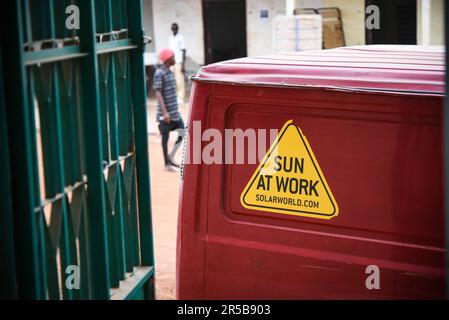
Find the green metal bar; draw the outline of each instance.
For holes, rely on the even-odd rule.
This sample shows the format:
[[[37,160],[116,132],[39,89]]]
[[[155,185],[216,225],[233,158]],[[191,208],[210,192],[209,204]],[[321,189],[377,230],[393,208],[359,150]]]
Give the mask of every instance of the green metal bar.
[[[7,131],[6,113],[5,109],[3,85],[3,79],[2,64],[0,63],[0,164],[0,193],[2,196],[0,203],[0,261],[2,261],[0,264],[0,299],[13,299],[17,298],[16,268],[14,246],[14,236],[13,229],[14,229],[12,213],[11,192],[11,185],[9,159],[9,151]],[[1,41],[0,43],[0,60],[1,62]]]
[[[131,77],[131,73],[130,58],[128,53],[124,52],[123,53],[125,64],[125,88],[124,92],[126,104],[125,107],[126,112],[122,115],[123,117],[123,121],[125,125],[124,127],[126,131],[126,136],[125,134],[128,150],[135,150],[135,143],[133,133],[134,133],[133,112],[133,101],[131,96],[133,81]]]
[[[32,131],[31,144],[33,159],[32,158],[33,166],[35,198],[35,202],[34,206],[40,208],[42,203],[40,188],[40,181],[38,163],[39,165],[37,150],[37,135],[35,111],[35,103],[34,99],[35,95],[35,89],[33,72],[31,70],[27,70],[28,88],[29,102],[28,109],[29,107],[30,120],[29,127],[33,129]],[[42,295],[42,299],[47,299],[47,284],[46,247],[44,233],[44,228],[46,228],[45,221],[43,214],[43,210],[39,209],[35,217],[36,225],[38,232],[39,252],[40,250],[39,261],[41,273],[39,276],[40,284]]]
[[[53,96],[54,120],[56,144],[56,162],[57,166],[53,168],[57,175],[57,187],[59,192],[64,192],[65,182],[65,169],[63,151],[62,125],[61,116],[61,107],[68,107],[66,106],[61,106],[60,77],[60,70],[57,65],[52,65],[53,78]],[[66,299],[73,299],[73,294],[72,290],[68,290],[65,285],[65,271],[68,265],[72,265],[70,244],[69,225],[69,215],[66,198],[61,201],[62,209],[61,207],[62,221],[62,232],[60,249],[61,255],[62,278],[63,296]]]
[[[96,45],[98,54],[104,54],[119,51],[129,50],[138,48],[138,46],[132,43],[130,39],[125,39],[121,40],[111,41],[99,43]]]
[[[117,97],[119,140],[119,151],[122,156],[130,152],[134,152],[133,141],[132,137],[129,137],[129,132],[128,123],[129,125],[128,117],[132,116],[132,107],[128,91],[130,79],[128,75],[128,54],[122,51],[117,53],[117,70],[116,87]]]
[[[78,256],[76,240],[76,233],[74,229],[74,224],[73,217],[71,213],[71,209],[68,198],[65,196],[66,214],[65,218],[66,220],[66,224],[65,226],[67,234],[64,240],[66,242],[65,244],[68,251],[66,254],[67,256],[65,259],[67,264],[73,265],[77,265],[79,268],[78,260]],[[80,299],[80,290],[66,290],[69,292],[65,292],[67,298],[72,299],[76,299],[76,300]],[[65,282],[67,275],[63,269],[62,272],[62,284],[63,288],[66,288]]]
[[[56,255],[57,250],[56,245],[59,243],[54,243],[52,240],[51,230],[44,224],[42,231],[44,233],[42,241],[42,244],[45,248],[45,263],[46,269],[48,295],[48,299],[56,300],[60,299],[59,286],[59,281],[57,268]],[[53,213],[52,215],[52,219],[55,219],[60,212],[60,201],[58,201],[52,209]]]
[[[79,268],[81,277],[81,286],[80,290],[73,290],[73,299],[85,299],[89,297],[88,269],[87,246],[85,232],[85,225],[81,227],[82,217],[85,213],[84,206],[84,191],[85,181],[82,174],[81,167],[81,151],[80,112],[79,95],[76,89],[80,86],[79,77],[79,60],[61,62],[61,66],[60,70],[63,75],[63,81],[61,103],[61,113],[63,116],[63,134],[64,162],[66,173],[66,183],[72,184],[69,187],[65,186],[65,194],[72,193],[72,200],[71,204],[66,197],[66,208],[70,214],[67,214],[68,236],[69,243],[68,247],[69,251],[68,255],[72,264],[77,264]],[[78,239],[78,246],[79,250],[77,250],[77,237]]]
[[[111,29],[118,30],[120,30],[121,26],[120,16],[119,9],[120,11],[119,4],[120,0],[113,0],[112,3],[112,5],[110,7],[109,15],[111,23]],[[109,1],[111,0],[107,0]]]
[[[23,38],[24,42],[28,42],[32,41],[31,19],[29,0],[21,0],[22,2],[22,7],[23,27]]]
[[[105,26],[105,30],[106,32],[110,32],[113,30],[112,23],[112,18],[113,20],[112,13],[112,1],[110,0],[104,0],[105,9],[104,16],[105,20],[104,22]],[[115,4],[116,0],[114,2]]]
[[[134,288],[129,292],[125,298],[126,299],[132,299],[136,292],[140,290],[150,282],[152,277],[154,277],[154,268],[150,268],[142,278],[140,282],[134,286]]]
[[[24,299],[38,299],[43,297],[39,284],[39,276],[40,272],[39,263],[38,239],[34,216],[34,193],[32,154],[30,138],[29,117],[28,107],[29,99],[27,92],[27,82],[22,49],[23,37],[23,30],[21,1],[8,1],[3,4],[1,12],[2,19],[9,28],[2,28],[2,43],[9,44],[2,47],[3,61],[8,61],[4,65],[4,76],[9,79],[5,84],[5,92],[10,93],[5,96],[10,150],[11,178],[11,189],[15,228],[16,269],[17,273],[18,297]]]
[[[124,160],[134,157],[133,153],[129,153],[123,156],[121,154],[119,157],[119,160],[112,160],[107,164],[104,167],[104,169],[111,168],[111,167],[119,165]]]
[[[87,216],[85,207],[86,199],[83,193],[83,203],[80,220],[80,225],[78,231],[79,248],[80,256],[80,265],[79,263],[81,281],[80,286],[80,298],[84,300],[91,298],[91,290],[89,272],[88,273],[89,267],[88,236],[88,230],[86,220],[86,216]]]
[[[128,131],[128,119],[131,115],[132,111],[131,103],[127,93],[129,85],[130,79],[127,75],[128,64],[127,63],[127,52],[122,51],[117,53],[115,56],[116,75],[115,80],[116,90],[115,88],[117,103],[117,143],[118,153],[121,155],[127,155],[134,151],[132,140],[129,136]],[[122,191],[122,201],[121,206],[123,214],[122,218],[123,228],[123,236],[126,268],[126,272],[133,272],[133,259],[132,254],[133,250],[132,245],[130,217],[130,192],[125,187]],[[128,161],[125,161],[124,172],[124,184],[129,186],[131,177]]]
[[[106,0],[96,0],[95,3],[95,21],[96,29],[97,33],[104,33],[110,31],[107,26],[106,23]]]
[[[8,278],[12,285],[6,290],[15,297],[33,299],[77,299],[81,298],[110,299],[110,286],[118,287],[120,280],[125,280],[125,271],[134,271],[146,277],[135,284],[132,276],[128,280],[134,286],[126,298],[154,298],[154,263],[146,119],[146,99],[143,68],[142,22],[134,17],[141,17],[141,1],[109,0],[20,0],[15,3],[7,2],[0,15],[13,29],[2,29],[1,41],[8,44],[1,53],[6,64],[4,73],[8,80],[5,84],[7,126],[0,128],[0,156],[11,162],[11,168],[1,167],[11,173],[11,179],[2,174],[0,178],[1,187],[10,186],[12,209],[7,210],[8,203],[2,200],[0,216],[2,224],[11,232],[14,224],[14,234],[2,231],[1,237],[9,237],[7,250],[15,249],[17,265],[12,262],[5,266],[17,272],[16,282],[13,276]],[[79,4],[81,15],[80,44],[55,49],[56,42],[78,32],[64,30],[65,6],[74,3]],[[46,199],[41,199],[35,125],[34,102],[37,95],[41,126]],[[81,291],[73,291],[65,289],[65,267],[71,264],[79,264],[81,275]],[[106,60],[106,70],[101,89],[99,85],[99,63]],[[24,52],[35,45],[42,40],[42,50]],[[105,163],[111,174],[105,185],[104,173]],[[97,43],[96,25],[102,34],[100,38],[108,41]],[[5,144],[5,139],[9,139],[10,155],[1,144]],[[43,211],[51,208],[52,212],[49,222]],[[56,258],[61,258],[59,271]],[[87,194],[83,188],[87,182]],[[147,273],[149,265],[153,271]],[[0,258],[6,255],[0,251]],[[67,199],[72,192],[72,200]]]
[[[77,97],[74,93],[75,77],[76,73],[74,64],[78,61],[63,61],[61,65],[60,71],[62,75],[61,98],[61,112],[63,125],[62,131],[66,184],[69,183],[72,187],[65,187],[65,193],[68,194],[68,189],[72,188],[72,206],[66,196],[66,208],[68,212],[66,216],[67,226],[67,238],[68,242],[67,247],[69,251],[67,255],[71,264],[77,264],[82,272],[78,255],[76,239],[78,234],[78,220],[80,219],[78,210],[81,210],[83,188],[73,188],[78,185],[85,185],[78,180],[83,178],[80,176],[79,137],[77,129],[79,120],[76,110],[77,106],[76,101]],[[80,289],[71,291],[73,299],[80,299],[82,295]]]
[[[40,181],[38,164],[39,165],[37,150],[37,133],[35,111],[35,103],[34,99],[35,95],[35,87],[33,73],[27,70],[28,90],[28,94],[30,98],[28,108],[30,116],[29,119],[30,120],[29,125],[32,131],[31,138],[31,146],[33,157],[32,161],[33,163],[33,172],[34,180],[35,202],[34,206],[38,208],[41,204]]]
[[[110,261],[109,259],[110,270],[109,275],[110,273],[110,282],[111,288],[118,288],[119,286],[120,277],[118,268],[119,266],[117,253],[118,249],[117,250],[118,245],[115,231],[116,227],[115,215],[109,214],[107,219],[108,225],[108,239],[109,255]]]
[[[110,66],[109,56],[102,56],[98,58],[99,62],[99,72],[100,100],[100,113],[101,133],[103,149],[103,162],[108,163],[110,159],[109,154],[109,139],[110,141],[108,130],[108,103],[109,99],[108,92],[108,77]]]
[[[52,145],[50,147],[54,152],[50,155],[47,150],[45,155],[52,158],[51,167],[47,166],[45,174],[51,177],[55,193],[64,193],[65,181],[65,169],[63,153],[62,134],[61,111],[60,72],[57,64],[48,65],[48,70],[50,83],[48,89],[48,104],[44,103],[47,107],[48,115],[50,137]],[[65,287],[65,271],[67,266],[72,265],[72,255],[70,246],[69,215],[66,198],[58,202],[57,210],[52,214],[52,220],[60,221],[61,225],[57,224],[53,227],[63,229],[56,232],[61,232],[59,243],[53,242],[55,253],[59,244],[61,267],[61,282],[63,297],[65,299],[73,299],[73,292]],[[55,5],[53,0],[47,0],[43,2],[43,8],[47,18],[45,22],[48,29],[46,36],[49,38],[55,38],[57,34],[54,10]],[[54,216],[61,215],[61,217]]]
[[[155,300],[155,284],[154,271],[154,267],[153,269],[153,273],[144,286],[144,299],[147,300]]]
[[[53,74],[51,65],[45,65],[40,68],[34,67],[29,71],[33,73],[34,82],[36,85],[36,97],[39,107],[41,140],[42,142],[43,164],[44,169],[45,195],[46,198],[51,198],[60,192],[60,191],[57,185],[57,174],[54,174],[53,170],[56,166],[56,155],[57,141],[55,140],[54,111],[52,107],[52,97],[51,93],[52,89],[52,80]]]
[[[54,29],[54,23],[51,17],[53,11],[51,7],[51,0],[30,0],[29,3],[29,8],[31,17],[32,27],[32,38],[35,40],[41,40],[55,37]]]
[[[48,13],[48,26],[50,34],[49,38],[55,38],[57,37],[56,28],[56,24],[54,10],[54,1],[52,0],[45,0],[45,8]],[[57,0],[55,1],[59,1],[61,0]]]
[[[130,212],[130,207],[129,194],[124,188],[122,191],[122,211],[124,212],[123,219],[124,241],[125,260],[126,268],[126,272],[133,272],[132,246],[131,235]],[[129,170],[125,163],[125,174]]]
[[[152,214],[151,207],[150,178],[148,150],[147,111],[145,78],[143,58],[144,47],[143,42],[142,9],[141,1],[128,1],[127,16],[133,18],[128,20],[130,37],[133,42],[138,45],[138,49],[131,51],[130,56],[131,67],[132,95],[135,128],[134,135],[135,140],[137,173],[138,199],[141,252],[141,263],[145,266],[154,266],[153,238],[152,231]]]
[[[114,30],[119,30],[125,28],[126,28],[127,23],[126,22],[126,15],[127,11],[126,6],[126,1],[120,0],[114,0],[113,2],[114,6],[112,8],[112,16],[113,26]]]
[[[102,142],[100,132],[100,117],[98,69],[95,40],[95,12],[93,0],[80,0],[79,3],[81,15],[80,36],[82,51],[89,53],[87,57],[83,58],[82,67],[84,71],[82,74],[83,96],[83,120],[85,135],[85,147],[86,169],[88,181],[88,188],[87,205],[88,209],[87,220],[89,235],[90,276],[92,281],[92,299],[110,299],[110,294],[107,233],[104,181],[102,162]]]
[[[59,38],[66,38],[75,36],[75,30],[71,30],[66,28],[65,24],[67,16],[66,12],[65,11],[67,7],[71,4],[72,4],[72,1],[68,0],[58,0],[54,2],[53,10],[55,13],[54,19],[56,36]]]
[[[40,210],[51,204],[53,204],[58,201],[59,201],[65,197],[68,193],[76,191],[78,189],[84,188],[85,181],[79,181],[74,184],[75,185],[69,186],[64,188],[64,192],[62,192],[57,194],[52,198],[48,198],[42,201],[40,205],[40,207],[35,208],[35,212],[39,212],[39,210]]]
[[[117,180],[118,170],[117,166],[113,166],[108,170],[108,174],[106,178],[106,184],[107,196],[106,200],[107,206],[107,211],[109,251],[110,279],[111,283],[111,287],[116,288],[119,286],[120,277],[119,276],[119,265],[117,251],[118,243],[115,230],[116,228],[116,220],[115,218],[116,214],[114,211],[116,198],[117,186]]]
[[[84,147],[84,143],[85,139],[84,134],[82,121],[83,117],[82,112],[82,105],[81,89],[82,85],[81,78],[81,61],[79,60],[75,62],[74,79],[74,89],[72,94],[76,97],[74,109],[72,111],[73,117],[77,119],[76,125],[73,129],[73,135],[77,137],[76,155],[78,163],[76,163],[74,171],[75,171],[76,179],[78,181],[84,180],[85,166]]]
[[[126,254],[125,251],[124,228],[124,213],[122,209],[122,190],[123,186],[122,181],[122,173],[119,161],[120,156],[119,151],[118,128],[117,102],[116,81],[116,57],[111,53],[110,70],[108,83],[109,85],[109,93],[110,97],[109,110],[110,135],[111,139],[111,159],[117,162],[117,168],[118,172],[117,177],[117,189],[115,203],[115,227],[116,225],[115,235],[117,239],[117,262],[118,264],[117,269],[120,281],[125,279]]]
[[[133,266],[137,266],[140,264],[139,253],[139,232],[137,218],[138,220],[138,215],[136,195],[136,176],[134,173],[134,166],[131,168],[133,169],[131,189],[130,196],[130,229],[131,233],[130,234],[131,241],[132,247],[131,245],[132,250],[131,254],[132,258],[132,262]]]
[[[77,135],[73,135],[73,129],[76,125],[77,119],[73,114],[73,110],[76,106],[73,100],[77,98],[73,95],[74,61],[69,61],[59,63],[58,68],[58,72],[60,75],[60,102],[61,106],[60,111],[62,124],[61,129],[63,146],[62,144],[64,171],[65,184],[73,185],[76,181],[74,169],[75,165],[73,164],[77,163],[76,153]]]
[[[115,209],[118,214],[117,221],[117,227],[118,247],[119,271],[120,279],[124,280],[126,276],[126,262],[127,254],[126,250],[125,231],[125,219],[126,211],[123,210],[123,197],[125,188],[123,184],[123,173],[119,166],[118,182],[118,186],[117,197],[115,205],[116,205]]]
[[[79,224],[75,231],[77,233],[79,244],[79,267],[81,279],[80,288],[80,299],[90,299],[92,296],[91,292],[92,286],[91,278],[89,272],[89,267],[90,263],[89,258],[89,231],[87,221],[87,207],[86,194],[83,182],[82,186],[81,203],[81,208]],[[87,181],[87,177],[84,175],[86,171],[85,168],[85,140],[83,120],[82,96],[81,92],[82,82],[81,61],[77,61],[75,68],[75,88],[73,93],[76,97],[76,110],[73,110],[74,116],[77,120],[74,135],[78,135],[78,140],[79,146],[77,159],[80,163],[76,163],[76,179],[79,181]]]
[[[24,53],[24,58],[26,66],[28,66],[66,60],[80,58],[84,57],[88,54],[80,51],[80,46],[76,45],[66,46],[67,47],[46,49],[38,51],[32,51]]]
[[[38,238],[39,244],[39,248],[40,252],[39,259],[39,263],[41,266],[40,284],[42,292],[42,299],[48,299],[48,287],[47,283],[48,277],[47,258],[47,247],[46,242],[45,231],[46,225],[43,210],[39,210],[39,211],[36,215],[36,221],[37,227],[39,231],[38,233],[39,239]]]

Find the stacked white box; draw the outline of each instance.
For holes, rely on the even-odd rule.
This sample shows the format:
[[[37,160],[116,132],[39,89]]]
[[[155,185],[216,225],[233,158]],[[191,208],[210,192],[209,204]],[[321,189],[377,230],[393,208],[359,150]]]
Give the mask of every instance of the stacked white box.
[[[317,50],[322,48],[322,20],[321,15],[307,14],[305,15],[283,16],[275,16],[273,24],[273,39],[274,43],[273,46],[275,53],[282,52],[302,51],[309,50]]]

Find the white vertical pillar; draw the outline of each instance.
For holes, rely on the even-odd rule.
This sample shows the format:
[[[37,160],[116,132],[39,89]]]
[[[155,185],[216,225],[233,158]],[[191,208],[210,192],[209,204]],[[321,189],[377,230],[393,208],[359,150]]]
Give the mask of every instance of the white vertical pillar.
[[[420,1],[421,7],[421,43],[423,45],[430,45],[430,26],[431,20],[430,22],[431,8],[431,0],[422,0]]]
[[[292,15],[294,14],[295,4],[295,0],[286,0],[286,15]]]

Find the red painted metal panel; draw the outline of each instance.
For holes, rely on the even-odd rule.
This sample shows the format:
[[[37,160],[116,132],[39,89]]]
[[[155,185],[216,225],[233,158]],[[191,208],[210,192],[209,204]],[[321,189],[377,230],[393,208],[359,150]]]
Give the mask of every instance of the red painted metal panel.
[[[253,59],[240,59],[239,66],[232,62],[205,67],[194,84],[189,119],[189,141],[185,152],[190,153],[192,149],[193,121],[201,121],[202,130],[213,127],[221,132],[226,128],[280,129],[288,119],[299,126],[309,142],[340,208],[340,214],[330,221],[244,209],[240,202],[240,195],[258,164],[185,164],[180,199],[177,263],[177,294],[180,299],[265,298],[318,298],[322,299],[333,298],[444,298],[444,252],[442,134],[442,73],[437,64],[434,71],[424,68],[415,58],[412,69],[395,64],[396,74],[384,71],[392,66],[375,68],[368,73],[359,74],[349,65],[338,67],[341,87],[329,90],[335,70],[321,66],[310,67],[270,64],[272,73],[265,74],[268,57],[263,64],[253,64]],[[400,48],[375,46],[322,51],[304,55],[325,61],[337,53],[342,60],[352,59],[353,52],[375,53],[379,62],[394,59]],[[369,265],[379,265],[381,277],[379,290],[367,290],[365,268]],[[426,58],[427,66],[442,60],[442,53],[418,51],[408,47],[407,54]],[[283,86],[285,73],[291,75],[299,81],[293,86]],[[367,78],[369,85],[363,91],[352,89]],[[304,77],[305,72],[316,76],[317,85],[310,88],[311,80]],[[366,61],[359,60],[357,70],[368,70],[363,65]],[[248,85],[234,85],[243,79],[251,81]],[[404,81],[408,75],[416,80],[415,84]],[[268,77],[281,82],[265,82]]]

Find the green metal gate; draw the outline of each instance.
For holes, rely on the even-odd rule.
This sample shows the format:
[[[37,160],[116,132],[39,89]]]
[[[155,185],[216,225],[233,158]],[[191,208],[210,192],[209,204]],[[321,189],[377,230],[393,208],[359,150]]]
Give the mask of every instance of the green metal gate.
[[[154,262],[152,236],[150,181],[147,136],[145,80],[143,63],[144,37],[142,23],[141,0],[6,0],[2,4],[1,52],[0,87],[2,91],[0,103],[0,266],[0,294],[2,298],[37,299],[154,299]],[[66,8],[70,5],[77,5],[80,11],[80,28],[73,30],[66,29]],[[79,274],[80,283],[78,290],[75,276]]]

